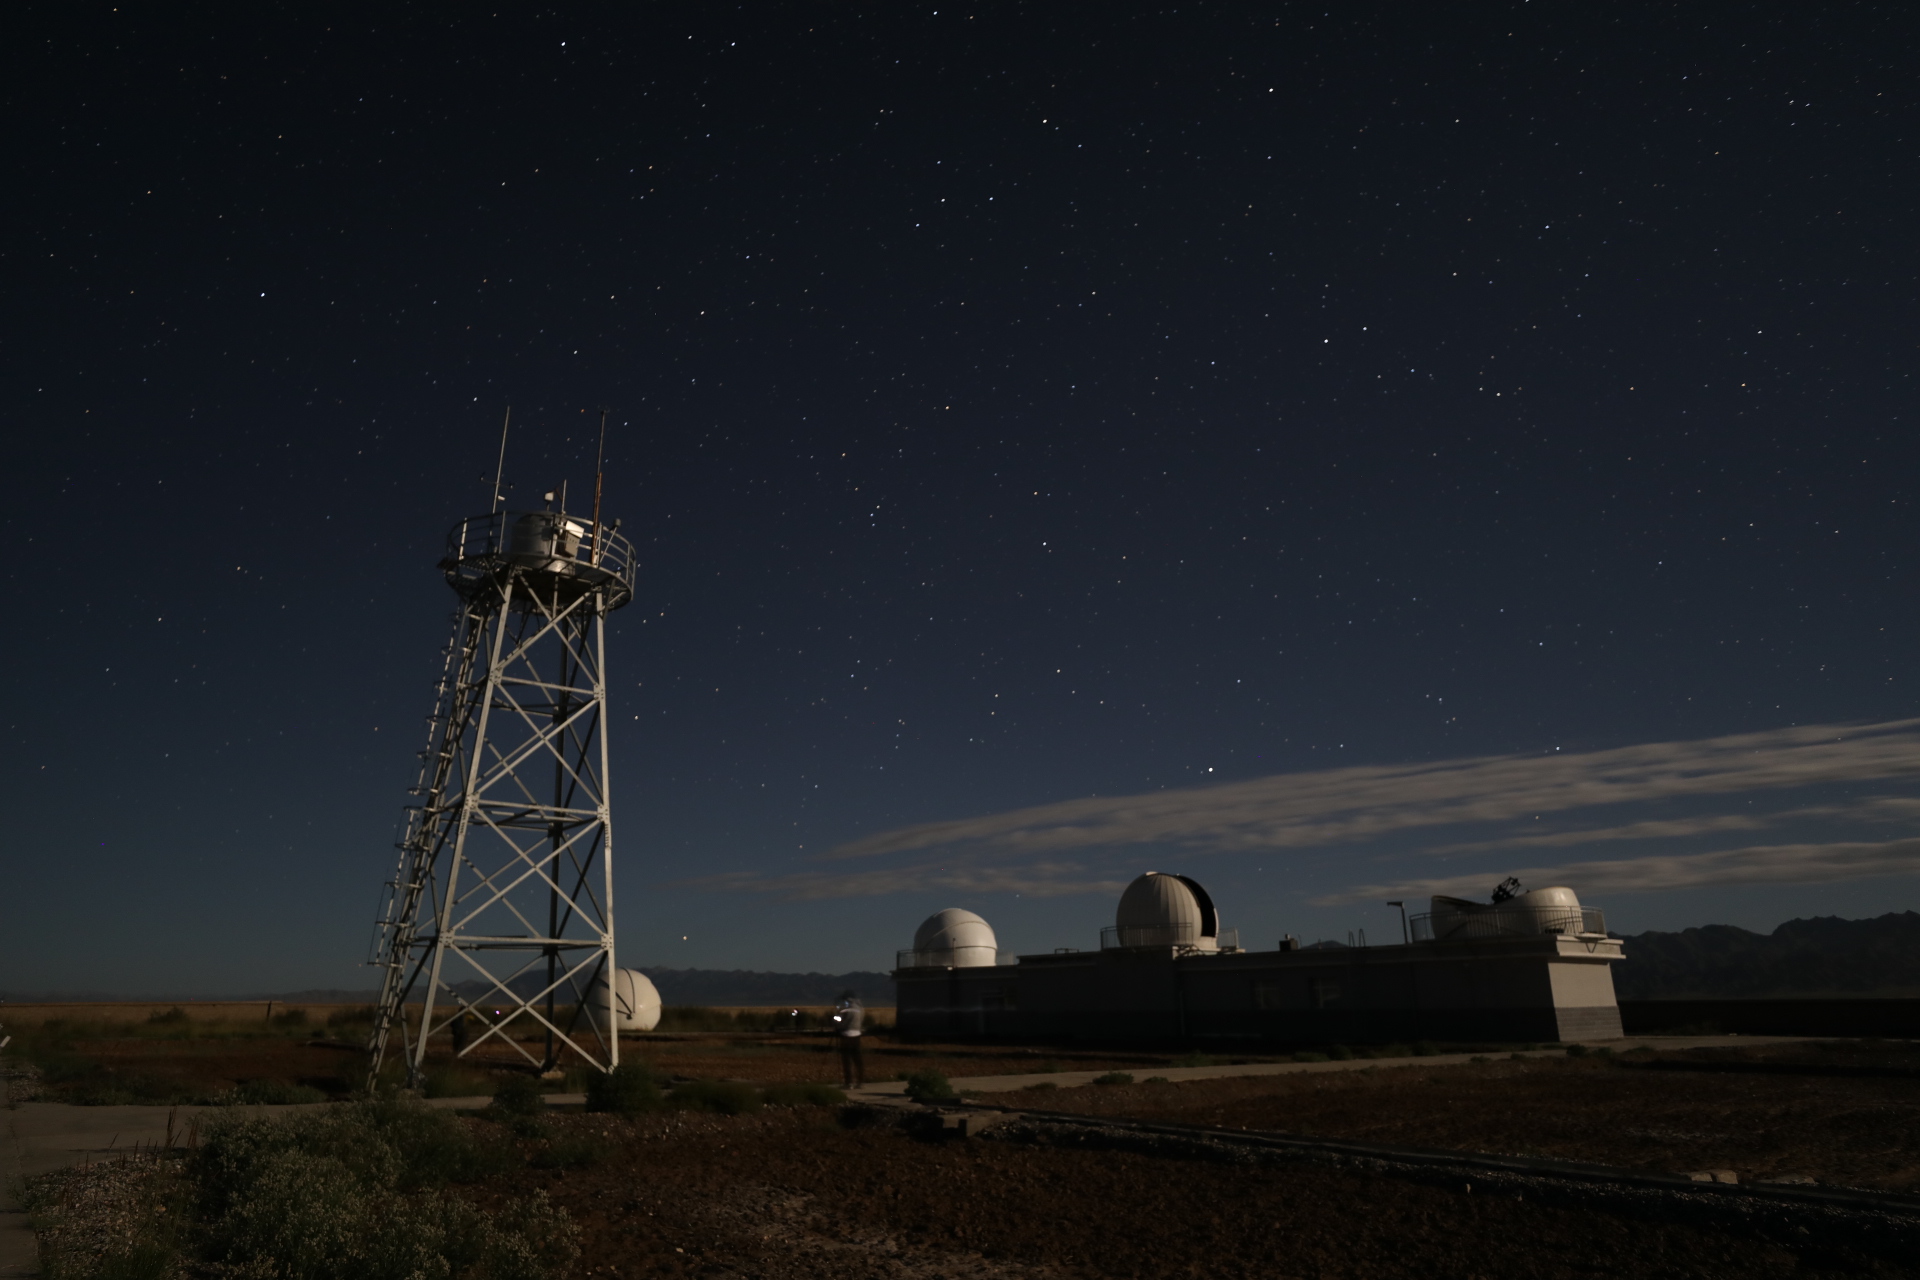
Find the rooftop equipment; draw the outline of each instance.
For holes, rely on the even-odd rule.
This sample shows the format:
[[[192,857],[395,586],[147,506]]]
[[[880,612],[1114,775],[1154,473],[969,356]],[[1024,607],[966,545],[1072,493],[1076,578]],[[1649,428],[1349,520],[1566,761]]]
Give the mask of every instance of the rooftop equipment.
[[[1519,880],[1510,877],[1495,889],[1489,904],[1438,895],[1431,899],[1431,913],[1413,915],[1410,920],[1412,941],[1438,943],[1545,934],[1578,935],[1605,935],[1604,913],[1596,908],[1583,908],[1574,891],[1561,885],[1522,892]]]

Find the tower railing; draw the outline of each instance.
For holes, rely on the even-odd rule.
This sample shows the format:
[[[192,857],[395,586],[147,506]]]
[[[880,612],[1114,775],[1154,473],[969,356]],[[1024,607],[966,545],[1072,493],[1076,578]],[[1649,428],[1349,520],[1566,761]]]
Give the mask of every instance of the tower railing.
[[[503,574],[515,570],[548,587],[564,584],[575,594],[585,590],[602,590],[607,596],[609,609],[619,608],[631,599],[637,566],[636,553],[630,541],[618,534],[618,520],[596,526],[590,518],[563,512],[500,512],[465,519],[449,533],[447,552],[440,565],[454,589],[467,597],[486,588]]]

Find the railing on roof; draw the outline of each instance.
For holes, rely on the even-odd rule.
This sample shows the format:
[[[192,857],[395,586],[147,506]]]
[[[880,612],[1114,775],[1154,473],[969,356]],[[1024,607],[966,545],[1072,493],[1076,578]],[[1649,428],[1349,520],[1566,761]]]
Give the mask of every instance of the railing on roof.
[[[972,964],[961,966],[955,966],[955,948],[920,950],[907,949],[897,951],[895,969],[915,968],[992,967]],[[1002,950],[996,950],[993,965],[1013,965],[1017,959],[1012,953]],[[984,948],[962,948],[970,952],[976,952]]]
[[[1418,943],[1477,940],[1491,938],[1533,936],[1545,934],[1605,934],[1606,927],[1603,909],[1589,907],[1549,906],[1518,907],[1502,905],[1477,912],[1451,912],[1437,913],[1421,913],[1409,917],[1411,941]]]
[[[1172,947],[1202,950],[1202,936],[1197,925],[1168,924],[1147,926],[1109,926],[1102,929],[1101,950]],[[1238,951],[1239,942],[1237,929],[1220,930],[1215,940],[1218,949],[1224,951]]]

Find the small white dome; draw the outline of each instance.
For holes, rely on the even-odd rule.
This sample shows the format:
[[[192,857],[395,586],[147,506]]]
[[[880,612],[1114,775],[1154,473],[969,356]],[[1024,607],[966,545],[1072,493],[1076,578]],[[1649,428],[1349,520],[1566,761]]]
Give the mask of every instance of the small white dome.
[[[1123,893],[1115,916],[1122,946],[1186,945],[1208,950],[1217,949],[1218,915],[1210,896],[1197,882],[1185,876],[1148,872],[1135,879]]]
[[[964,909],[948,908],[930,916],[915,932],[913,950],[926,958],[925,963],[969,967],[995,965],[998,959],[997,939],[990,925],[980,916]]]
[[[1431,898],[1431,931],[1435,940],[1462,939],[1554,933],[1578,934],[1584,927],[1584,917],[1577,894],[1566,886],[1550,886],[1524,892],[1500,902],[1486,903],[1441,896]]]
[[[616,1028],[622,1032],[650,1031],[660,1023],[662,1006],[660,995],[652,982],[640,970],[620,969],[615,972],[614,999]],[[589,987],[586,997],[588,1012],[595,1026],[606,1033],[606,997],[607,985],[603,976]]]

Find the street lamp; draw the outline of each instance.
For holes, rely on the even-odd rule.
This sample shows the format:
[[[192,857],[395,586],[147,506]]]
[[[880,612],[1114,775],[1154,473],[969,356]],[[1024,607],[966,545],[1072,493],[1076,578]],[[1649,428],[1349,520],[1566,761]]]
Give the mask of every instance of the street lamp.
[[[1404,905],[1403,901],[1390,901],[1385,904],[1400,909],[1403,929],[1403,945],[1410,945],[1410,938]]]

